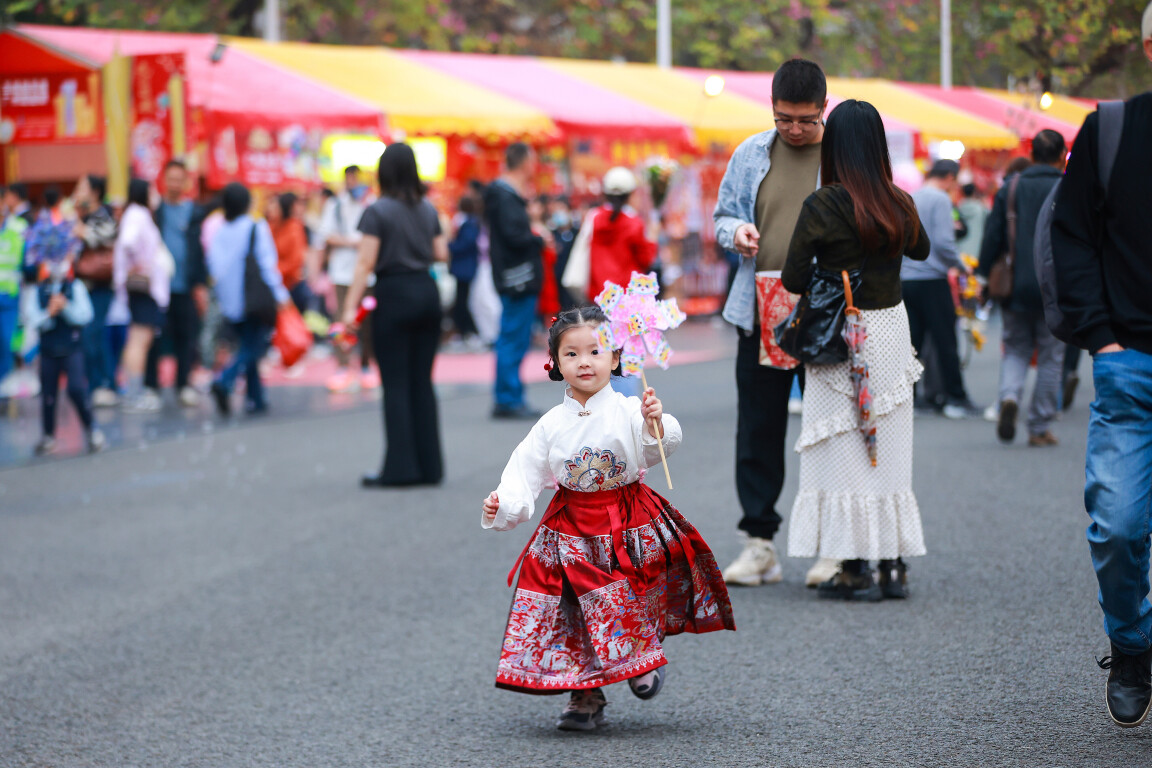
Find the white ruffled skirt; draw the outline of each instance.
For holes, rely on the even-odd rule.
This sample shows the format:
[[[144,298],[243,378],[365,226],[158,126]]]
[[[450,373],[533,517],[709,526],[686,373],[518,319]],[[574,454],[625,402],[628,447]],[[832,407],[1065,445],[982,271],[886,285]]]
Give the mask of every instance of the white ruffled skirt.
[[[800,455],[799,487],[789,523],[789,556],[876,560],[925,555],[919,508],[911,486],[913,438],[913,386],[923,371],[911,345],[907,314],[903,303],[891,308],[861,311],[869,334],[862,353],[868,363],[877,435],[877,466],[872,467],[858,425],[858,414],[848,363],[806,367],[806,385],[803,400],[802,431],[795,449]]]

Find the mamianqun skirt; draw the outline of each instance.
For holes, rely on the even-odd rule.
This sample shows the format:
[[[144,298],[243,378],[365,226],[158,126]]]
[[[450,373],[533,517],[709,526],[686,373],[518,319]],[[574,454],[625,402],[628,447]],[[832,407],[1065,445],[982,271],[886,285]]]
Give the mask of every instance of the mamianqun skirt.
[[[501,652],[496,683],[498,687],[539,694],[599,687],[638,676],[667,663],[662,647],[663,637],[684,632],[699,633],[735,628],[730,600],[713,554],[695,528],[662,497],[643,483],[637,482],[616,489],[592,492],[558,490],[513,571],[520,569]]]
[[[902,303],[892,308],[861,311],[868,333],[862,352],[868,365],[877,433],[877,466],[872,467],[858,425],[858,409],[847,363],[806,366],[806,384],[803,400],[802,431],[795,450],[800,454],[799,486],[789,522],[789,556],[846,559],[891,559],[925,554],[920,514],[911,481],[913,451],[913,386],[923,370],[911,347],[907,314]]]

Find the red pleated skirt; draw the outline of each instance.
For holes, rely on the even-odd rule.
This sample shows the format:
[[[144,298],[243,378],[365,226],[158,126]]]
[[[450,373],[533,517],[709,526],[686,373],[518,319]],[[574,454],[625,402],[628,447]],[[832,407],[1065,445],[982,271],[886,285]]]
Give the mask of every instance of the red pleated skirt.
[[[640,481],[615,489],[592,492],[558,490],[508,580],[520,569],[500,656],[496,686],[537,695],[599,687],[638,676],[667,663],[661,641],[668,635],[735,629],[731,603],[713,553],[693,526],[668,501]]]

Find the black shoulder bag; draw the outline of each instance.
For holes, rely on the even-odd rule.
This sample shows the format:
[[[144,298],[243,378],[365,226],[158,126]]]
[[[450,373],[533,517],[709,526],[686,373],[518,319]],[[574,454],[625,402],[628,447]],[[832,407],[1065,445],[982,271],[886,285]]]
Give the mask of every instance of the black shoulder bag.
[[[807,288],[788,317],[774,328],[776,342],[784,352],[804,364],[825,365],[839,363],[848,359],[847,343],[842,336],[847,300],[845,293],[845,279],[855,294],[861,285],[865,259],[858,270],[834,272],[814,266]]]
[[[248,249],[245,257],[244,290],[245,319],[270,327],[276,326],[278,307],[273,292],[264,279],[255,252],[256,224],[254,223],[251,232]]]

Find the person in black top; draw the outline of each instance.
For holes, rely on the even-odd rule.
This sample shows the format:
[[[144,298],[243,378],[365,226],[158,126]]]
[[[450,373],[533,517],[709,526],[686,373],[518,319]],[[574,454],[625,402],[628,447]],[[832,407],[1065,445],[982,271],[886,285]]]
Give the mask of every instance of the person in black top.
[[[1066,322],[1092,355],[1095,393],[1087,439],[1085,505],[1092,521],[1087,533],[1112,654],[1099,663],[1110,670],[1105,694],[1110,717],[1123,728],[1141,725],[1152,706],[1152,606],[1149,602],[1149,532],[1152,526],[1152,242],[1149,238],[1148,211],[1152,203],[1152,91],[1125,102],[1121,137],[1110,177],[1102,186],[1098,164],[1101,123],[1098,112],[1088,115],[1077,137],[1065,176],[1056,197],[1051,240],[1058,304]],[[1143,13],[1142,37],[1145,56],[1152,62],[1152,7],[1150,3]]]
[[[495,287],[500,296],[502,307],[499,336],[495,344],[496,364],[493,417],[535,419],[542,415],[526,405],[519,369],[530,343],[537,303],[543,280],[542,253],[545,241],[533,231],[527,212],[527,191],[535,171],[535,153],[524,143],[513,143],[506,151],[506,173],[486,188],[484,196],[484,215],[489,235],[489,250]]]
[[[1033,446],[1052,446],[1059,443],[1048,427],[1057,413],[1063,375],[1064,344],[1053,335],[1046,325],[1033,255],[1037,218],[1048,194],[1061,177],[1066,150],[1063,135],[1048,128],[1039,132],[1032,141],[1032,164],[1013,181],[1009,179],[996,195],[992,211],[986,223],[976,274],[987,280],[994,264],[1008,249],[1008,199],[1011,186],[1015,182],[1014,211],[1017,218],[1011,296],[1002,304],[1002,325],[1003,345],[999,389],[998,438],[1009,444],[1015,437],[1018,405],[1022,398],[1027,373],[1035,350],[1037,375],[1028,415],[1028,445]]]
[[[380,472],[362,477],[362,486],[372,488],[439,484],[443,475],[436,400],[431,374],[440,336],[441,310],[439,294],[430,270],[433,261],[448,261],[448,249],[435,208],[425,198],[427,188],[419,178],[414,153],[408,144],[390,144],[381,157],[378,172],[381,195],[363,214],[357,229],[362,233],[354,276],[346,297],[344,322],[353,327],[369,273],[374,271],[376,308],[371,314],[373,346],[384,392],[383,409],[386,451]]]

